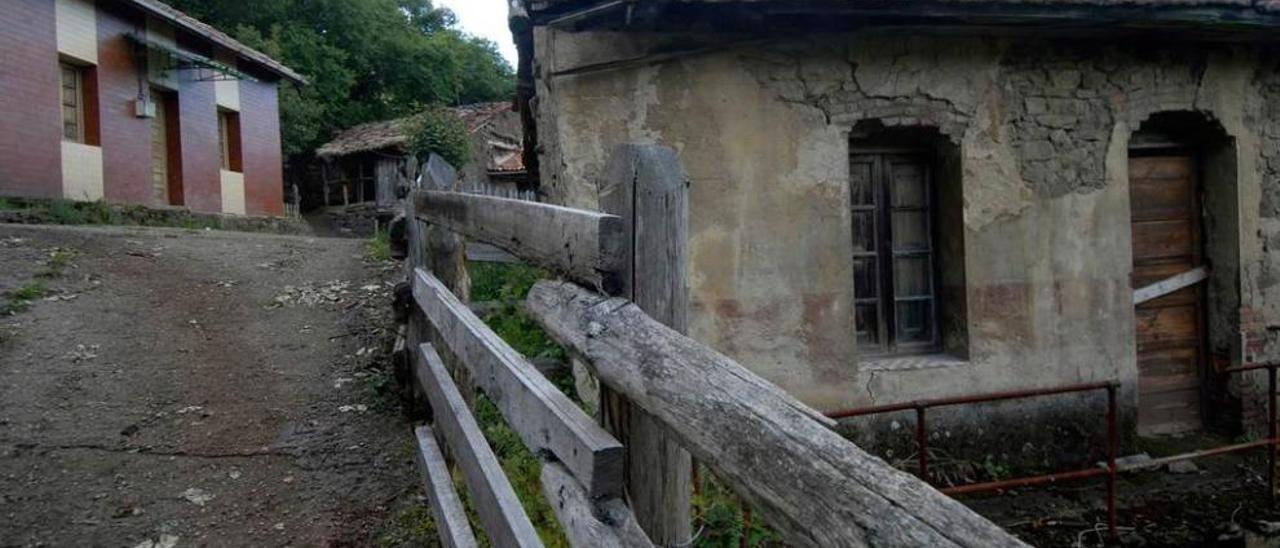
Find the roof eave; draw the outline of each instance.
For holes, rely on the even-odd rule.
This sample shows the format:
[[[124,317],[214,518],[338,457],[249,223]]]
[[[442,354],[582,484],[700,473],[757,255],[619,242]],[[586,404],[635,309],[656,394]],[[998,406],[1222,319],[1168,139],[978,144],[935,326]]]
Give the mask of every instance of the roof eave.
[[[624,30],[641,31],[706,31],[710,26],[722,32],[751,32],[758,29],[779,30],[776,22],[815,16],[827,27],[863,28],[880,25],[949,28],[1030,28],[1051,31],[1056,27],[1087,27],[1097,31],[1157,29],[1161,31],[1212,31],[1238,35],[1243,39],[1280,39],[1280,0],[983,0],[925,0],[906,2],[883,2],[871,0],[644,0],[525,0],[533,24],[568,31]]]
[[[230,51],[242,58],[282,78],[300,85],[307,85],[307,78],[267,55],[228,37],[212,35],[205,30],[153,4],[148,0],[125,0],[131,5],[149,14],[181,28]]]

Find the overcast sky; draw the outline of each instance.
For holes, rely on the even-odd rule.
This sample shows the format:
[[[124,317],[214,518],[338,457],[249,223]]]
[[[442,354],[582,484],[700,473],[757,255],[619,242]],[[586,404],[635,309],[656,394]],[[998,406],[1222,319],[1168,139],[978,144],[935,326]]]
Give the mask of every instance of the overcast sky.
[[[436,6],[449,8],[455,13],[462,29],[474,35],[489,39],[497,44],[501,53],[514,68],[517,62],[517,52],[510,32],[507,25],[507,16],[508,12],[506,0],[436,0]]]

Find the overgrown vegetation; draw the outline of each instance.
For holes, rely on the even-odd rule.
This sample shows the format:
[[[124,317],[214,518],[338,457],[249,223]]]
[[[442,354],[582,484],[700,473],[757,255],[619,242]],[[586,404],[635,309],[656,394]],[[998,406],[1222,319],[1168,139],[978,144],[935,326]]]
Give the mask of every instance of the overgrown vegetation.
[[[531,318],[523,311],[522,304],[535,282],[547,277],[547,273],[539,269],[519,264],[511,264],[476,262],[469,265],[472,282],[472,302],[496,302],[497,308],[485,314],[483,319],[490,328],[524,356],[531,358],[547,358],[564,359],[567,353]]]
[[[442,107],[432,105],[412,118],[408,130],[410,137],[410,148],[418,157],[423,158],[434,152],[453,166],[463,166],[469,161],[470,153],[469,134],[461,119],[454,113]]]
[[[339,130],[364,122],[402,117],[418,112],[428,105],[454,105],[510,99],[514,91],[514,70],[499,54],[495,43],[461,32],[453,12],[434,6],[430,0],[279,0],[248,2],[241,0],[166,0],[168,3],[212,25],[289,66],[310,80],[306,86],[283,86],[280,92],[283,148],[286,155],[309,153]]]
[[[749,523],[744,523],[743,507],[739,498],[713,475],[707,473],[705,467],[700,475],[701,481],[700,492],[693,497],[694,526],[695,536],[692,546],[696,548],[736,548],[742,545],[743,536],[746,535],[747,546],[781,546],[781,540],[757,515]]]
[[[366,244],[366,256],[369,260],[377,262],[387,261],[391,259],[391,249],[389,233],[385,230],[378,230],[370,239]]]
[[[482,393],[475,398],[474,411],[477,420],[489,444],[498,458],[521,503],[544,544],[547,548],[569,547],[568,543],[551,507],[542,492],[540,478],[541,460],[528,450],[516,432],[507,425],[497,407]],[[465,486],[459,485],[459,493],[466,493]],[[469,503],[468,511],[473,512]]]
[[[6,211],[16,209],[18,207],[7,198],[0,197],[0,211]]]

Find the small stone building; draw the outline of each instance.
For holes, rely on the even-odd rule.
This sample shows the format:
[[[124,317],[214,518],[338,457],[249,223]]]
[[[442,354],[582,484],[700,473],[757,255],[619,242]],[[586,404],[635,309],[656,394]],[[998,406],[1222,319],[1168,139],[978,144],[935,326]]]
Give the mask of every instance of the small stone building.
[[[396,186],[402,179],[418,172],[425,158],[417,158],[409,150],[411,117],[362,124],[343,131],[315,152],[322,161],[320,189],[309,189],[308,194],[317,195],[324,205],[340,205],[371,202],[388,208],[396,203]],[[532,198],[533,194],[523,163],[523,149],[520,119],[509,101],[460,106],[451,108],[461,119],[470,137],[470,162],[458,168],[460,190],[499,196]]]
[[[618,2],[524,0],[511,13],[521,51],[522,98],[547,200],[587,209],[597,207],[597,177],[616,143],[657,143],[675,148],[690,179],[691,334],[822,410],[1118,379],[1127,432],[1180,434],[1217,425],[1231,430],[1266,411],[1251,388],[1261,377],[1221,375],[1223,367],[1280,357],[1280,42],[1280,2],[1259,0],[1110,2],[1089,0],[876,2],[858,0]],[[1100,431],[1105,397],[1067,396],[1038,400],[1034,407],[968,406],[943,415],[978,417],[977,432],[997,428],[987,418],[1003,413],[1007,423],[1051,434],[1034,416],[1074,416],[1083,430]]]

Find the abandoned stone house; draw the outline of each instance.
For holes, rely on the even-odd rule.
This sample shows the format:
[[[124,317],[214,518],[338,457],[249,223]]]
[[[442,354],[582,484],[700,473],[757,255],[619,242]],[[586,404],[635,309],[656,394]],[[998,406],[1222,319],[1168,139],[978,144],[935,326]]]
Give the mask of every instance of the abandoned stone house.
[[[690,333],[822,410],[1107,380],[1121,382],[1122,415],[1128,433],[1177,434],[1209,428],[1237,429],[1262,413],[1257,377],[1220,374],[1229,365],[1280,357],[1280,256],[1280,2],[1254,0],[1109,2],[1081,0],[884,2],[787,0],[643,2],[513,1],[512,23],[521,51],[521,99],[547,200],[588,209],[597,206],[597,177],[617,143],[663,144],[675,149],[690,180]],[[1030,407],[960,408],[947,419],[1003,417],[1032,430],[1046,430],[1026,413],[1077,415],[1084,430],[1100,429],[1102,406],[1086,397],[1058,397]]]
[[[318,188],[306,189],[307,194],[327,205],[370,202],[385,207],[393,207],[397,201],[396,185],[416,173],[427,158],[417,158],[410,149],[412,117],[361,124],[340,132],[330,141],[317,149],[316,155],[322,162]],[[460,190],[506,197],[534,198],[524,166],[521,121],[510,102],[493,102],[452,107],[469,135],[470,160],[464,166],[456,166]]]

